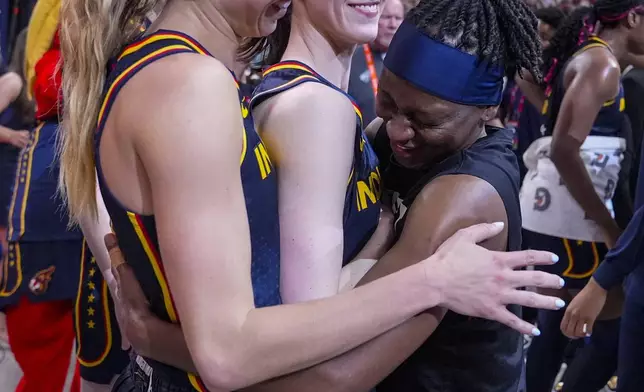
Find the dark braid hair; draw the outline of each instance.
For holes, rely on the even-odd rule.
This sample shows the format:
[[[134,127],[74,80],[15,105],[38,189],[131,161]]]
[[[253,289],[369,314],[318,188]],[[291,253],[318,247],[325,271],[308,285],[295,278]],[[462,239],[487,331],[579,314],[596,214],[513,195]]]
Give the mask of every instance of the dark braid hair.
[[[506,75],[513,78],[518,70],[525,69],[532,73],[537,80],[541,80],[541,49],[537,31],[537,19],[523,0],[421,0],[419,4],[409,12],[406,19],[422,30],[432,38],[490,62],[491,64],[504,66]]]
[[[567,16],[564,11],[557,7],[547,7],[545,8],[538,9],[534,12],[537,19],[546,24],[553,27],[555,30],[558,29]]]
[[[272,65],[280,61],[286,49],[290,35],[291,25],[292,5],[290,5],[285,16],[278,21],[276,29],[272,34],[266,37],[256,38],[250,38],[243,42],[238,51],[238,55],[239,59],[246,62],[250,62],[258,55],[262,55],[262,65]]]
[[[629,11],[639,6],[644,6],[644,0],[597,0],[593,7],[581,7],[573,11],[558,30],[552,40],[549,49],[544,52],[544,71],[547,84],[552,84],[565,64],[574,53],[579,45],[595,32],[595,27],[598,21],[604,28],[614,28],[627,16]]]

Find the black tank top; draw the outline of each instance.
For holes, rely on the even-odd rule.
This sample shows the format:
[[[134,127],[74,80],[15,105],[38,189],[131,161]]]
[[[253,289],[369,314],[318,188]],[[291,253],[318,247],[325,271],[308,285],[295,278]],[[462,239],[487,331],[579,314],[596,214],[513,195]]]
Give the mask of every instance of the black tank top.
[[[588,136],[610,136],[623,138],[626,142],[626,151],[622,160],[618,183],[616,186],[613,201],[615,213],[615,219],[622,229],[627,226],[633,214],[633,197],[630,189],[629,178],[633,165],[633,158],[639,146],[635,146],[633,142],[632,128],[628,117],[624,112],[626,105],[623,86],[620,80],[619,93],[612,99],[604,103],[596,117],[590,132]],[[564,78],[565,70],[570,62],[577,56],[589,49],[600,47],[611,49],[607,43],[596,36],[593,36],[581,43],[571,57],[564,65],[551,86],[546,89],[546,98],[541,112],[544,117],[544,123],[541,129],[542,136],[552,136],[554,131],[563,100],[566,93]]]
[[[251,104],[252,109],[273,96],[304,83],[311,82],[323,84],[344,94],[353,104],[356,114],[356,126],[352,170],[347,185],[344,208],[343,223],[344,238],[343,263],[348,263],[360,252],[373,233],[378,223],[380,210],[381,181],[378,160],[363,131],[362,115],[358,107],[350,96],[317,73],[305,64],[295,61],[284,61],[273,66],[264,71],[264,78],[255,91]]]
[[[523,363],[523,344],[521,334],[497,322],[464,316],[448,311],[440,325],[421,347],[377,388],[378,392],[429,392],[517,392]],[[395,230],[397,240],[401,235],[406,220],[405,212],[410,208],[416,197],[428,183],[441,176],[460,174],[478,177],[493,186],[503,201],[508,221],[507,251],[521,250],[521,218],[519,200],[519,170],[516,157],[513,151],[513,134],[511,130],[487,127],[487,136],[480,139],[470,147],[453,155],[429,169],[417,170],[405,168],[395,162],[384,125],[377,134],[374,145],[380,158],[385,192],[390,193],[396,221]],[[522,310],[517,306],[510,306],[509,310],[520,316]]]
[[[561,69],[552,86],[547,89],[546,94],[546,100],[542,108],[542,113],[545,117],[544,125],[541,132],[545,136],[552,136],[558,116],[566,91],[564,81],[564,72],[570,62],[577,56],[589,49],[599,47],[604,47],[610,50],[608,44],[599,38],[594,36],[579,45],[576,51]],[[625,118],[624,110],[626,105],[623,87],[620,81],[618,94],[612,99],[604,103],[596,118],[590,133],[593,136],[611,136],[624,137],[622,134]]]
[[[160,30],[148,36],[138,39],[125,48],[111,64],[105,90],[103,104],[99,114],[95,151],[100,188],[122,251],[127,261],[131,265],[155,315],[168,322],[180,323],[165,276],[159,248],[154,216],[137,214],[128,210],[111,193],[103,177],[100,164],[100,139],[110,110],[121,88],[139,71],[156,60],[175,54],[186,53],[209,55],[203,46],[187,35],[174,31]],[[243,149],[240,161],[240,169],[250,229],[252,250],[251,273],[256,307],[277,305],[281,303],[279,292],[279,234],[276,175],[269,156],[259,136],[255,131],[248,107],[249,100],[240,91],[239,100],[245,127],[243,134]],[[204,387],[196,376],[147,358],[156,375],[170,379],[174,385],[182,386],[198,391],[206,391]]]

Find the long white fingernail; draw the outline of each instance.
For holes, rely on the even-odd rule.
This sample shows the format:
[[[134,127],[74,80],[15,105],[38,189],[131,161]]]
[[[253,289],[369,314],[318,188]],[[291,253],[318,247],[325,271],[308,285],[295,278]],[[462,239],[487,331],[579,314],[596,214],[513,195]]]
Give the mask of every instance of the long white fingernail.
[[[555,303],[556,307],[560,309],[564,307],[566,304],[563,300],[559,299],[557,299]]]
[[[532,333],[533,336],[540,336],[541,332],[538,328],[533,328]]]
[[[562,289],[565,285],[565,280],[562,278],[560,278],[560,286]]]
[[[553,263],[557,263],[560,259],[558,255],[554,254],[553,253],[552,258]]]
[[[505,223],[504,225],[504,222],[496,222],[492,223],[493,225],[501,228],[504,227]]]

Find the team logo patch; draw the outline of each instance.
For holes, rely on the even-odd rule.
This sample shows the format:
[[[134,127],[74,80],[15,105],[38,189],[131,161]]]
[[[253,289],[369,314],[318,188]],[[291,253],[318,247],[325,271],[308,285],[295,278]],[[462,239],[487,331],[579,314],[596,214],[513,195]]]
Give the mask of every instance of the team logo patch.
[[[597,167],[601,169],[605,168],[609,161],[609,156],[604,154],[599,153],[595,153],[595,154],[590,164],[591,167]]]
[[[551,194],[546,188],[540,187],[536,189],[535,197],[534,210],[539,211],[544,211],[548,209],[551,203]]]
[[[36,295],[40,295],[46,292],[48,288],[49,283],[55,270],[55,266],[52,266],[44,270],[39,271],[30,281],[29,288],[32,293]]]

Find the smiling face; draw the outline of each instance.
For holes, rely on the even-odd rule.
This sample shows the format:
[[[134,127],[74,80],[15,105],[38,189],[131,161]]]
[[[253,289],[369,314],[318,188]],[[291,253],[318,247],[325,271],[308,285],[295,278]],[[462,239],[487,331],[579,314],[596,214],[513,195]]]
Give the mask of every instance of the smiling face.
[[[384,6],[384,0],[296,0],[294,12],[296,18],[299,12],[298,7],[302,5],[312,24],[336,44],[341,46],[367,43],[373,41],[378,33],[378,22]]]
[[[377,100],[377,114],[387,123],[386,127],[393,153],[398,163],[407,168],[418,168],[440,162],[451,155],[472,145],[483,134],[485,122],[494,117],[497,108],[484,108],[457,104],[436,97],[418,89],[385,69],[380,79]]]
[[[291,0],[222,0],[220,3],[222,13],[233,29],[236,34],[241,37],[262,37],[271,34],[276,28],[278,20],[284,17],[288,8],[291,4]]]

